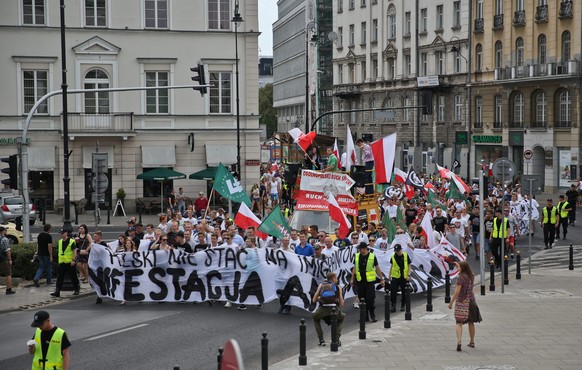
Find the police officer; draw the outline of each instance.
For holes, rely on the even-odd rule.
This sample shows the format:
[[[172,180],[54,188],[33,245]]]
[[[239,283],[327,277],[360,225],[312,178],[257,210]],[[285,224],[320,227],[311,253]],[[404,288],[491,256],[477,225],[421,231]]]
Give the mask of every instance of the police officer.
[[[30,354],[34,356],[32,364],[32,370],[56,369],[68,370],[70,361],[70,352],[69,348],[71,344],[64,330],[52,324],[48,312],[44,311],[38,311],[35,315],[31,327],[37,328],[33,339],[28,341],[27,345]]]
[[[569,214],[572,210],[570,203],[566,200],[564,195],[560,195],[559,198],[560,200],[557,206],[560,218],[558,226],[556,229],[556,235],[555,239],[558,240],[560,239],[560,224],[562,227],[563,235],[563,239],[566,239],[567,232],[568,226],[568,218]]]
[[[58,260],[57,277],[56,288],[54,292],[50,293],[51,296],[60,297],[60,293],[64,280],[66,274],[68,274],[75,288],[73,295],[79,295],[80,286],[76,271],[76,266],[77,248],[74,240],[68,236],[68,231],[62,228],[60,232],[61,238],[58,243]]]
[[[355,256],[354,266],[352,271],[351,284],[353,287],[356,282],[355,286],[358,294],[358,299],[365,299],[367,315],[367,321],[372,320],[372,322],[377,322],[375,315],[375,290],[376,274],[380,277],[382,287],[384,287],[385,283],[382,273],[375,255],[368,250],[368,246],[365,242],[361,242],[357,247],[359,251]]]
[[[410,258],[406,252],[403,252],[401,244],[395,244],[394,248],[394,252],[391,258],[391,266],[389,275],[391,292],[391,312],[396,312],[396,303],[398,290],[400,288],[402,296],[400,312],[405,310],[405,291],[406,285],[410,280],[410,266],[411,262]]]
[[[559,228],[560,216],[557,207],[553,206],[553,200],[550,198],[548,198],[546,207],[543,208],[542,215],[543,215],[542,222],[543,231],[544,235],[544,239],[545,249],[551,249],[554,243],[555,233],[557,228]]]
[[[495,267],[500,269],[501,265],[501,258],[505,251],[501,251],[502,240],[506,238],[506,245],[508,244],[509,228],[509,222],[507,218],[503,217],[502,210],[500,209],[495,209],[496,216],[493,220],[493,226],[492,231],[490,237],[490,243],[491,251],[495,259]]]

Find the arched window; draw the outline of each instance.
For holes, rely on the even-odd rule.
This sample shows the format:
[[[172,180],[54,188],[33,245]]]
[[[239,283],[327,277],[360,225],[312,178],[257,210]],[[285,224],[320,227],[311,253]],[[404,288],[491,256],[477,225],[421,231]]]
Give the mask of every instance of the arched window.
[[[84,96],[85,113],[94,114],[109,114],[110,111],[109,92],[87,92]],[[85,74],[84,89],[104,89],[109,88],[109,78],[103,70],[94,68],[90,70]]]
[[[544,91],[539,91],[534,95],[535,109],[535,127],[546,127],[547,121],[547,102],[546,95]]]
[[[568,90],[564,90],[559,93],[558,98],[558,112],[557,127],[571,127],[571,116],[572,100],[571,95]]]
[[[541,64],[546,64],[547,60],[546,61],[547,51],[547,45],[546,38],[545,34],[540,34],[538,38],[538,63]]]
[[[562,34],[562,62],[566,62],[570,61],[571,57],[571,35],[569,31],[564,31]]]
[[[388,39],[394,39],[396,38],[397,30],[396,9],[393,3],[388,7],[387,13],[388,35]]]
[[[503,56],[502,47],[503,49],[502,43],[501,41],[497,41],[495,44],[495,68],[501,68],[502,64],[502,54]]]
[[[476,55],[476,65],[475,67],[476,71],[482,71],[483,63],[483,51],[482,46],[480,43],[476,45],[475,53]]]
[[[524,62],[524,42],[523,38],[519,37],[516,40],[516,57],[515,61],[517,66],[523,66]]]

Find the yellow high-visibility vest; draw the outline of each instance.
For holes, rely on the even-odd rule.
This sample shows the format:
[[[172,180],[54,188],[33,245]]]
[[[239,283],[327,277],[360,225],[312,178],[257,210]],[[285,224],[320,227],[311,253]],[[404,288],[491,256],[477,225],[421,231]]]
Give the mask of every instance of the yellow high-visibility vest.
[[[35,344],[35,351],[32,366],[32,370],[57,369],[63,369],[63,356],[61,351],[63,335],[65,333],[63,329],[57,328],[53,334],[49,344],[45,360],[42,357],[41,329],[37,327],[34,338]]]
[[[400,266],[396,263],[395,256],[394,258],[395,253],[393,254],[391,259],[392,267],[391,277],[396,278],[401,278],[399,277],[405,278],[408,276],[409,272],[408,256],[406,252],[403,252],[404,262],[404,273],[402,276],[401,273]]]
[[[376,274],[374,266],[374,258],[375,258],[374,254],[370,252],[369,255],[367,262],[365,274],[366,274],[366,281],[369,282],[374,282],[376,278]],[[361,272],[360,274],[359,267],[359,263],[360,253],[357,253],[355,257],[355,272],[357,281],[361,281],[362,279]]]
[[[551,210],[551,214],[550,215],[549,220],[551,224],[556,224],[557,220],[557,209],[554,205]],[[548,216],[547,207],[544,207],[543,210],[543,217],[544,215],[543,223],[546,224],[548,223]]]
[[[504,217],[503,220],[505,224],[502,228],[503,228],[502,233],[499,232],[499,228],[502,226],[501,224],[497,225],[498,217],[494,218],[493,223],[492,238],[507,238],[508,236],[508,230],[509,226],[508,223],[508,219]]]
[[[63,251],[63,239],[59,240],[58,245],[58,260],[59,264],[70,263],[73,261],[74,253],[72,246],[73,246],[74,242],[73,238],[69,238],[69,241],[67,246]]]
[[[569,211],[564,210],[564,209],[569,207],[569,203],[566,201],[562,202],[559,202],[557,207],[560,213],[560,218],[564,218],[568,217]]]

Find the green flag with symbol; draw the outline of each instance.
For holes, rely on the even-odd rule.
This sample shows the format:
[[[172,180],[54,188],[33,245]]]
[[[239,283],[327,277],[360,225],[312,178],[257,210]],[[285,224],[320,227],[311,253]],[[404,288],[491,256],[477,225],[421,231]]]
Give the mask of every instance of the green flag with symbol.
[[[451,180],[449,190],[446,192],[445,197],[449,199],[453,199],[462,200],[466,198],[463,195],[459,190],[455,182]]]
[[[258,230],[278,238],[289,237],[290,235],[290,228],[281,211],[278,204],[269,214],[263,221],[258,228]]]
[[[382,223],[384,227],[387,231],[387,239],[390,243],[394,240],[397,230],[395,222],[389,216],[387,211],[386,211],[383,218]]]
[[[239,181],[235,179],[231,173],[226,169],[222,163],[220,163],[216,171],[216,176],[214,182],[213,189],[220,193],[224,197],[238,203],[244,203],[250,207],[251,203],[249,195],[245,192],[244,188]]]
[[[396,224],[404,231],[410,234],[403,215],[400,207],[397,208]]]

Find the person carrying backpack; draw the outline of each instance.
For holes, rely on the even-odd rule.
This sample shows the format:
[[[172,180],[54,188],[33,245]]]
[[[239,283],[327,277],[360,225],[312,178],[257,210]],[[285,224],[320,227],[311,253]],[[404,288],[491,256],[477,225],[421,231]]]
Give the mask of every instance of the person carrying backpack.
[[[319,286],[313,298],[314,303],[321,303],[313,315],[314,324],[319,340],[319,346],[325,346],[325,342],[321,325],[321,319],[327,322],[331,319],[332,308],[336,308],[337,318],[337,340],[338,346],[341,346],[340,338],[345,314],[340,310],[344,303],[342,289],[339,287],[338,282],[337,274],[333,272],[329,272],[326,277],[326,280],[321,284]]]

